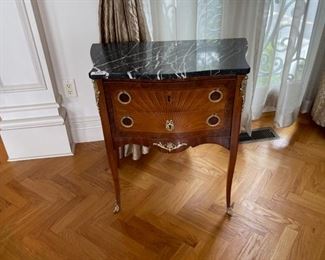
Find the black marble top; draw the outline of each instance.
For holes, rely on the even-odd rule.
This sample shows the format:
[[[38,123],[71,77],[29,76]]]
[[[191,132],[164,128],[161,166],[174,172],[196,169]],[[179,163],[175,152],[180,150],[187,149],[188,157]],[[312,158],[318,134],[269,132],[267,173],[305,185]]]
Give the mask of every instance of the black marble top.
[[[90,79],[156,79],[160,80],[167,79],[180,79],[192,77],[237,74],[249,74],[250,68],[246,61],[245,57],[247,50],[247,41],[244,37],[234,39],[197,40],[179,41],[143,42],[114,43],[110,44],[93,44],[91,48],[91,57],[94,65],[89,74]]]

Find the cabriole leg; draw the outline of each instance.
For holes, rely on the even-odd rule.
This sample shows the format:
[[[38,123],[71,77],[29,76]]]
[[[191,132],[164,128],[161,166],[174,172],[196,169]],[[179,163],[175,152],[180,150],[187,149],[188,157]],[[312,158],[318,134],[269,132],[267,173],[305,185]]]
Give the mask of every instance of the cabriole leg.
[[[231,135],[230,146],[230,153],[228,167],[227,176],[226,197],[227,209],[227,213],[230,217],[233,213],[233,204],[231,204],[231,192],[233,177],[235,166],[237,156],[240,127],[243,98],[245,94],[246,79],[242,76],[237,76],[237,80],[236,87],[234,105],[232,119]]]
[[[236,142],[231,148],[230,150],[230,154],[228,166],[227,177],[226,196],[227,211],[225,212],[230,216],[232,216],[234,203],[231,203],[231,191],[233,178],[235,166],[237,155],[238,146],[238,142]]]
[[[110,164],[111,171],[114,184],[115,196],[116,199],[115,204],[113,209],[113,213],[117,213],[119,212],[121,207],[120,192],[119,176],[118,169],[118,154],[117,150],[113,149],[115,150],[108,151],[108,155]]]
[[[116,149],[113,144],[113,141],[109,119],[107,106],[105,97],[104,96],[104,91],[103,84],[102,80],[96,80],[95,86],[95,91],[98,108],[100,113],[105,142],[107,156],[114,184],[115,195],[116,199],[115,205],[113,211],[115,213],[119,212],[121,208],[120,201],[120,189],[118,171],[118,159],[119,161],[118,152],[118,148]]]

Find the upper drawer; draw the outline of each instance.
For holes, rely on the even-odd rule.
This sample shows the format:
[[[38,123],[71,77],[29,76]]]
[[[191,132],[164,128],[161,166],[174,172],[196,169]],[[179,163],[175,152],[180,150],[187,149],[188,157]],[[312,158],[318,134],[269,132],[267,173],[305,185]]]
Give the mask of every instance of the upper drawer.
[[[155,83],[121,82],[109,82],[105,88],[108,89],[114,109],[117,111],[130,111],[130,110],[139,112],[143,111],[148,112],[166,112],[195,111],[204,111],[208,109],[223,108],[229,99],[232,99],[234,95],[234,89],[235,79],[222,79],[220,80],[190,81],[184,82]]]
[[[105,95],[109,100],[114,117],[115,125],[120,131],[163,133],[173,132],[177,133],[184,132],[189,132],[223,128],[228,126],[229,117],[232,110],[235,86],[236,79],[219,79],[217,80],[200,80],[165,82],[109,82],[105,83]],[[216,113],[220,119],[220,123],[215,126],[208,126],[207,121],[208,117]],[[176,126],[171,132],[164,127],[167,121],[172,119]],[[121,120],[126,117],[131,117],[133,120],[131,127],[126,127]]]

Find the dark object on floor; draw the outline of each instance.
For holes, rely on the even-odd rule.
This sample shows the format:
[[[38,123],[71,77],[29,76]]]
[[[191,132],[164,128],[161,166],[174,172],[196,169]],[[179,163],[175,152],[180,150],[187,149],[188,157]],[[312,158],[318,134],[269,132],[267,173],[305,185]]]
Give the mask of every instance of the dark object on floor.
[[[240,143],[246,143],[262,141],[266,141],[279,139],[279,137],[278,135],[273,128],[269,127],[265,127],[267,128],[260,128],[252,130],[252,134],[250,137],[247,132],[241,133],[240,134]]]

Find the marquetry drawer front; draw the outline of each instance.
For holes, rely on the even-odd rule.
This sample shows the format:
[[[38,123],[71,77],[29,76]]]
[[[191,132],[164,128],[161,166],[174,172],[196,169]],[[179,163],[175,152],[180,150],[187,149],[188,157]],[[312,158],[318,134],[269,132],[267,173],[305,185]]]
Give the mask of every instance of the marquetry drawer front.
[[[227,127],[232,109],[234,94],[235,80],[228,80],[210,81],[194,81],[175,83],[114,83],[108,84],[107,88],[113,110],[115,125],[120,131],[140,132],[163,133],[181,133],[208,130],[213,130]]]
[[[215,111],[211,113],[193,112],[157,113],[146,113],[132,112],[125,114],[121,114],[116,117],[116,125],[119,130],[124,131],[140,132],[161,133],[180,133],[193,132],[205,130],[210,130],[219,129],[225,127],[225,115],[224,111]]]

